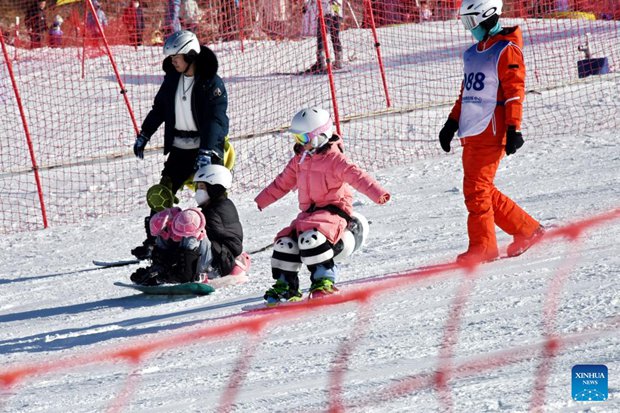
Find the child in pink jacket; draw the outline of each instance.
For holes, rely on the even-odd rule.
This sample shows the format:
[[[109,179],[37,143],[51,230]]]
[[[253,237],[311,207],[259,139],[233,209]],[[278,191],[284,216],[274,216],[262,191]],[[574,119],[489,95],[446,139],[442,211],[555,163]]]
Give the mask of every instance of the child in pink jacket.
[[[272,275],[276,282],[266,293],[264,297],[268,304],[275,305],[282,301],[300,301],[302,295],[299,289],[298,273],[304,263],[311,273],[310,298],[333,293],[337,291],[334,285],[338,271],[333,259],[350,254],[355,248],[349,243],[361,244],[361,227],[368,225],[365,219],[353,212],[351,186],[378,204],[385,204],[390,198],[390,194],[365,172],[344,156],[342,140],[334,131],[334,125],[328,112],[318,107],[300,110],[293,118],[290,130],[296,141],[295,150],[296,154],[288,163],[282,172],[254,199],[260,211],[297,188],[300,212],[290,225],[276,234],[272,258]]]

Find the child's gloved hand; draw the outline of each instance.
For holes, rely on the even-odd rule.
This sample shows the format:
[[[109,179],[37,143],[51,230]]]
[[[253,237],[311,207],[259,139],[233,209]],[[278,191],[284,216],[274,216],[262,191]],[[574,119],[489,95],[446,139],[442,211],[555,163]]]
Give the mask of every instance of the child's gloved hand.
[[[195,163],[194,169],[197,170],[205,166],[213,164],[212,163],[212,158],[216,155],[214,151],[210,150],[200,149],[197,156]]]
[[[388,193],[384,193],[379,199],[378,204],[381,205],[385,204],[386,203],[391,199],[391,195]]]

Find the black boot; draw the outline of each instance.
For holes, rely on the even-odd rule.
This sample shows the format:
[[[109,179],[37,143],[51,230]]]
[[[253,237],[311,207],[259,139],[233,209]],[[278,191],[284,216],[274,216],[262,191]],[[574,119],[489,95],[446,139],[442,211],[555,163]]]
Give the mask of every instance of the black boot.
[[[148,286],[153,286],[162,284],[161,279],[160,281],[159,272],[152,266],[145,268],[138,268],[130,277],[131,281],[136,284]]]
[[[153,249],[154,247],[154,243],[148,239],[144,241],[143,240],[143,244],[131,250],[131,254],[135,256],[138,260],[146,260],[151,258]]]
[[[145,241],[139,246],[131,250],[131,254],[135,256],[138,260],[146,260],[151,258],[153,249],[155,245],[155,237],[152,236],[150,232],[150,216],[145,218],[145,229],[147,237]]]
[[[315,63],[303,73],[310,74],[319,74],[326,73],[326,66],[324,57],[322,52],[317,52],[317,59]]]
[[[335,54],[335,59],[333,65],[332,63],[332,68],[335,70],[339,70],[343,68],[342,51],[336,51]]]

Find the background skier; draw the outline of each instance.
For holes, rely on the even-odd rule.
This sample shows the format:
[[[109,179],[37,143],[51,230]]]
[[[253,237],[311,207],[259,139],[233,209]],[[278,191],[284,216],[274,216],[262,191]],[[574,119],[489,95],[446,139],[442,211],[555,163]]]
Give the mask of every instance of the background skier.
[[[32,3],[31,7],[28,9],[25,20],[25,24],[28,30],[31,42],[30,45],[31,48],[38,48],[43,46],[43,38],[48,29],[46,19],[45,11],[46,1],[37,1]]]
[[[139,46],[143,44],[143,36],[145,28],[145,20],[143,10],[139,1],[132,0],[128,6],[123,11],[122,19],[128,31],[130,45]]]
[[[343,21],[343,0],[307,0],[303,7],[303,12],[306,13],[311,9],[316,10],[319,8],[311,4],[317,1],[322,1],[321,5],[322,7],[325,24],[326,33],[330,36],[333,47],[334,59],[332,65],[333,69],[341,69],[343,66],[343,51],[340,36],[340,31]],[[305,72],[315,74],[326,73],[325,49],[320,20],[321,17],[317,15],[317,53],[316,51],[317,61]]]

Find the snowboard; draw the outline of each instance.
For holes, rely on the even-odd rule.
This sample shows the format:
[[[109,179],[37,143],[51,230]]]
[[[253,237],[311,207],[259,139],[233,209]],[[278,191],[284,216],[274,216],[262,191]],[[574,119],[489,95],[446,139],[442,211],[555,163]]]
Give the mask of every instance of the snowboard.
[[[268,304],[264,301],[258,304],[247,305],[240,308],[242,311],[249,312],[276,310],[280,309],[293,307],[302,306],[308,303],[307,299],[303,299],[303,300],[295,302],[282,302],[275,304]]]
[[[115,282],[114,285],[133,289],[149,295],[195,295],[197,296],[208,295],[214,292],[215,288],[208,284],[193,282],[177,284],[165,284],[153,286],[148,286],[130,283]]]
[[[248,281],[249,277],[246,275],[237,275],[233,276],[229,275],[227,276],[221,277],[213,279],[209,279],[208,284],[209,285],[216,289],[219,289],[233,286],[242,284]]]
[[[131,259],[127,260],[109,261],[104,261],[94,260],[92,261],[94,265],[101,267],[106,267],[104,268],[113,267],[124,266],[141,263],[140,262],[140,260],[136,259]]]
[[[323,295],[307,296],[303,298],[299,301],[290,302],[286,301],[281,302],[269,303],[267,301],[257,304],[245,306],[240,309],[250,312],[255,311],[272,310],[293,307],[302,306],[307,304],[311,302],[316,302],[329,297],[339,294],[339,289],[335,293]]]

